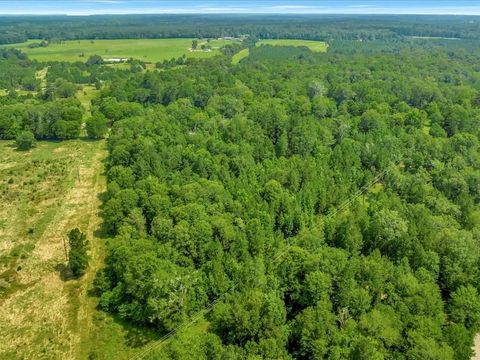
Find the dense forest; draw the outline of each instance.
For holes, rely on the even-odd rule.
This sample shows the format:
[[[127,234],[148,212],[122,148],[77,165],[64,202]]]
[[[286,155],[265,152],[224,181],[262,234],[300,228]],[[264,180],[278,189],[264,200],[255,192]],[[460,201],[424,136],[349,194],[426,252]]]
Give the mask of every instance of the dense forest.
[[[208,331],[182,333],[161,350],[165,358],[195,358],[242,359],[248,358],[295,359],[470,359],[473,335],[480,327],[479,268],[479,137],[478,55],[458,56],[444,51],[418,48],[396,54],[343,55],[341,50],[318,56],[305,49],[265,47],[253,49],[250,57],[235,68],[220,59],[204,61],[179,70],[130,75],[115,86],[104,89],[96,104],[98,111],[114,122],[109,140],[108,191],[103,211],[106,227],[113,236],[105,269],[96,279],[103,309],[121,314],[123,318],[169,332],[217,299],[221,300],[207,315]],[[119,111],[127,104],[142,105],[133,117]]]
[[[104,269],[97,274],[94,291],[100,298],[100,308],[134,324],[175,336],[151,353],[152,358],[185,359],[471,359],[473,337],[480,329],[480,53],[475,41],[443,42],[411,41],[396,43],[384,39],[410,34],[476,38],[477,23],[460,26],[456,18],[446,18],[441,27],[426,17],[424,23],[407,26],[410,20],[380,24],[364,19],[321,18],[331,27],[316,27],[316,17],[306,17],[294,37],[325,38],[334,33],[336,39],[326,54],[313,53],[306,48],[261,46],[250,48],[250,56],[232,66],[228,48],[222,56],[149,71],[134,66],[124,71],[95,62],[51,63],[43,90],[34,73],[47,65],[32,62],[15,50],[0,52],[0,66],[13,70],[0,76],[5,87],[38,89],[38,94],[19,95],[13,90],[0,98],[0,139],[12,139],[28,130],[39,140],[78,138],[85,118],[91,137],[104,137],[108,125],[107,189],[102,210],[108,250]],[[214,22],[201,36],[251,32],[253,37],[293,37],[284,17],[268,25]],[[180,24],[174,22],[157,34],[147,21],[135,34],[126,23],[134,18],[118,19],[101,37],[171,36]],[[1,26],[27,38],[51,38],[63,19],[55,17],[43,24],[29,27],[28,17],[19,28],[14,20],[2,19]],[[101,35],[93,20],[71,19],[72,27],[60,35],[63,39]],[[99,91],[89,115],[75,95],[83,84],[94,84]],[[349,41],[361,23],[378,42]],[[175,331],[207,308],[201,324]],[[198,24],[185,25],[177,36],[190,36]]]
[[[385,40],[396,41],[406,36],[423,36],[474,39],[480,39],[480,23],[476,17],[458,16],[415,16],[373,15],[369,16],[335,15],[224,15],[220,17],[213,15],[133,15],[125,17],[109,16],[92,16],[88,17],[62,16],[36,17],[32,16],[14,17],[0,17],[0,44],[8,44],[24,42],[28,39],[42,39],[52,41],[84,39],[161,38],[181,37],[186,38],[198,37],[207,38],[226,36],[238,36],[246,34],[264,39],[275,38],[290,38],[331,41],[340,39],[347,40]]]

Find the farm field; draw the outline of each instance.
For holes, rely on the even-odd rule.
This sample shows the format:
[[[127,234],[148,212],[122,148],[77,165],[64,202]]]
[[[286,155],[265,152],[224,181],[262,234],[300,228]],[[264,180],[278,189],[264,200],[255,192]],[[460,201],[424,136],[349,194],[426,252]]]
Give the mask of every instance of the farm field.
[[[278,46],[299,46],[297,47],[303,46],[308,47],[311,51],[316,52],[326,52],[328,48],[328,44],[324,42],[320,41],[303,40],[285,39],[275,39],[273,40],[262,40],[257,42],[257,46],[267,45]]]
[[[219,48],[227,43],[232,42],[227,40],[213,40],[209,43],[213,50],[209,52],[199,51],[191,52],[192,39],[123,39],[119,40],[89,40],[67,41],[60,43],[52,43],[47,47],[29,48],[28,45],[39,41],[34,39],[24,43],[9,45],[23,51],[32,59],[40,61],[66,61],[70,62],[79,61],[86,61],[91,55],[101,55],[104,59],[113,58],[132,58],[148,62],[157,62],[180,57],[184,55],[191,58],[208,58],[219,54]],[[206,43],[206,41],[199,41],[199,45]]]
[[[78,345],[89,332],[94,308],[93,301],[87,294],[95,272],[101,264],[101,242],[94,235],[100,224],[100,219],[97,215],[100,202],[98,195],[104,191],[103,160],[106,155],[105,141],[72,140],[60,142],[39,142],[35,148],[27,152],[17,152],[10,141],[0,141],[0,347],[0,359],[44,359],[77,358]],[[91,246],[90,269],[83,278],[74,281],[66,269],[64,237],[68,231],[76,226],[87,233]]]
[[[250,52],[248,48],[246,49],[244,49],[235,54],[232,58],[232,64],[234,65],[238,64],[241,60],[247,57],[248,57]]]

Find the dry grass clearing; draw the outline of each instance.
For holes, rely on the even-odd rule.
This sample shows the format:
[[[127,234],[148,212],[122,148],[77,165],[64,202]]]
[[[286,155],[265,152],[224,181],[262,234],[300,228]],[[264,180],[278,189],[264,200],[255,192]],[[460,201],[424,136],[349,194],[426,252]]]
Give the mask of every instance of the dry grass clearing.
[[[128,359],[142,351],[144,347],[159,336],[153,331],[136,327],[97,309],[98,298],[89,294],[96,271],[102,267],[106,239],[98,238],[101,225],[99,210],[101,203],[98,195],[104,192],[106,187],[102,161],[106,156],[105,141],[72,140],[61,142],[41,142],[29,152],[17,152],[9,141],[0,141],[0,359]],[[87,273],[79,280],[71,278],[66,267],[64,244],[67,231],[78,226],[87,236],[90,242],[90,264]]]
[[[102,175],[103,167],[102,161],[106,155],[105,145],[103,141],[94,142],[79,140],[60,142],[42,142],[29,152],[18,152],[6,141],[0,142],[0,359],[77,359],[82,333],[77,328],[89,329],[90,313],[86,293],[96,268],[101,264],[100,242],[94,238],[94,231],[99,225],[98,210],[100,203],[97,195],[105,190],[105,182]],[[85,277],[79,280],[71,279],[66,268],[64,242],[67,231],[77,226],[86,233],[92,245],[92,268]]]

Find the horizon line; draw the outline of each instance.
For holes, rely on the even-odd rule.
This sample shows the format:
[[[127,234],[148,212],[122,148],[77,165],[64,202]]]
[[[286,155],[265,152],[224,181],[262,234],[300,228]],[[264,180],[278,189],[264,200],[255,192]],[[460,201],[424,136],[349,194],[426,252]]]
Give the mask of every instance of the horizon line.
[[[142,0],[135,1],[127,0],[73,0],[69,1],[49,0],[26,0],[22,1],[6,0],[0,0],[0,16],[58,16],[145,15],[232,15],[240,14],[247,15],[409,15],[480,16],[480,0],[459,0],[455,1],[427,0],[421,2],[414,0],[272,0]]]
[[[203,12],[142,12],[120,13],[111,13],[107,12],[103,13],[40,13],[0,13],[0,17],[9,17],[26,16],[39,17],[48,16],[79,17],[102,16],[122,16],[145,15],[191,15],[189,16],[204,15],[218,16],[227,15],[246,15],[250,16],[255,15],[263,15],[286,16],[294,15],[301,16],[337,15],[360,16],[383,16],[387,15],[404,16],[454,16],[479,17],[480,13],[447,12],[443,13],[435,13],[401,12],[375,12],[369,13],[339,12],[317,12],[313,13],[295,12],[285,13],[281,12]]]

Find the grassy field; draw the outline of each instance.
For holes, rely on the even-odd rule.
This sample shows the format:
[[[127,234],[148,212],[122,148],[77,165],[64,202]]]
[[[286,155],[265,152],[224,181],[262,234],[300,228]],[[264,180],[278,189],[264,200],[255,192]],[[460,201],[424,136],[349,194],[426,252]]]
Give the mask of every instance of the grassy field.
[[[177,58],[184,55],[195,58],[205,58],[214,56],[219,54],[219,48],[232,41],[225,40],[212,40],[209,44],[212,48],[211,52],[196,51],[192,53],[190,50],[193,39],[124,39],[120,40],[91,40],[68,41],[60,43],[52,43],[48,47],[30,48],[27,46],[33,42],[39,42],[37,40],[19,44],[8,45],[17,48],[28,54],[30,58],[40,61],[86,61],[90,55],[99,55],[106,59],[111,58],[133,58],[148,62],[158,62],[166,59]],[[199,41],[199,45],[208,43],[205,41]],[[80,57],[81,53],[85,56]]]
[[[301,40],[285,39],[279,39],[277,40],[262,40],[256,43],[257,46],[267,45],[278,46],[303,46],[308,47],[311,51],[316,52],[326,52],[328,48],[328,44],[324,42],[320,41]]]
[[[219,48],[235,42],[236,40],[213,39],[209,41],[199,39],[199,46],[208,44],[212,48],[212,52],[196,51],[190,51],[191,44],[193,39],[123,39],[121,40],[90,40],[68,41],[60,43],[52,43],[47,47],[29,48],[28,45],[39,40],[31,40],[25,43],[9,45],[23,51],[28,54],[30,58],[40,61],[86,61],[90,55],[101,55],[104,59],[113,58],[133,58],[148,62],[156,62],[184,56],[195,58],[207,58],[220,54]],[[278,40],[262,40],[257,42],[257,46],[265,45],[282,46],[305,46],[316,52],[326,52],[329,44],[319,41],[280,39]],[[248,50],[242,50],[231,60],[235,64],[248,55]]]
[[[27,152],[17,152],[10,141],[0,141],[0,359],[129,359],[137,354],[160,335],[149,329],[139,328],[120,319],[97,309],[99,299],[90,293],[96,272],[103,266],[106,239],[102,237],[99,210],[101,204],[100,195],[106,190],[106,183],[103,173],[103,161],[107,154],[105,141],[89,141],[80,139],[60,142],[39,142],[35,148]],[[90,261],[87,273],[81,279],[73,279],[66,265],[64,242],[67,232],[76,226],[87,234],[90,244]]]
[[[103,168],[102,161],[106,154],[104,141],[93,142],[80,140],[59,142],[41,142],[29,152],[18,152],[12,146],[12,142],[0,141],[0,359],[47,359],[74,358],[82,337],[78,330],[90,320],[86,308],[87,289],[98,261],[97,241],[93,238],[100,221],[97,214],[100,201],[97,195],[105,189],[105,182],[102,176]],[[75,226],[87,233],[92,245],[92,270],[81,280],[72,280],[66,266],[64,243],[66,232]]]
[[[248,57],[250,52],[249,49],[244,49],[236,53],[232,58],[232,64],[234,65],[238,64],[241,60],[247,57]]]

